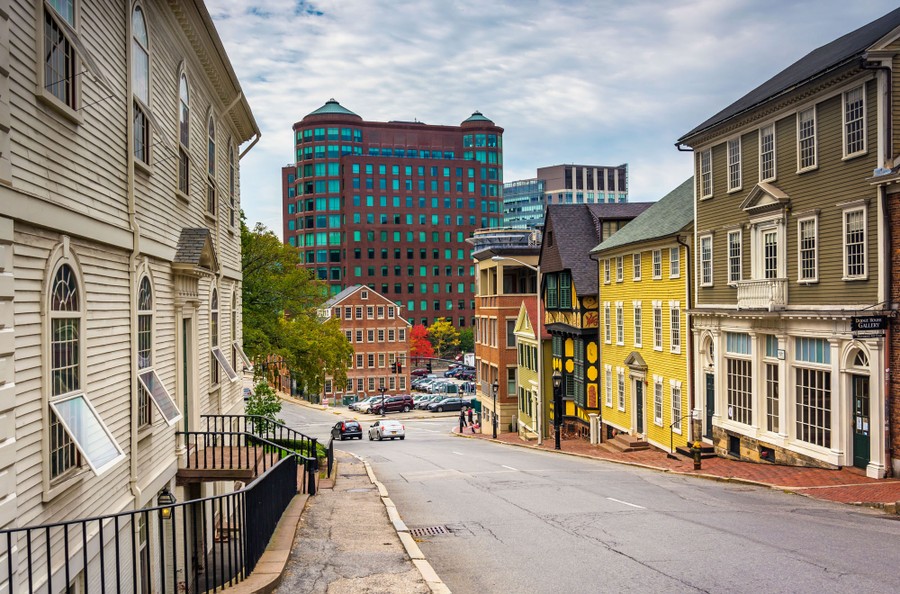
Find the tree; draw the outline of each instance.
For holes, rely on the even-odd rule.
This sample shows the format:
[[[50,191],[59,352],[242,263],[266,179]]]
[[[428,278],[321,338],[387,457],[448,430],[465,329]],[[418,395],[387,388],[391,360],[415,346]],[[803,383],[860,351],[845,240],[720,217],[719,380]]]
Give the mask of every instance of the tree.
[[[253,392],[245,403],[245,411],[247,415],[258,416],[273,421],[282,422],[277,416],[282,407],[282,402],[277,396],[275,392],[264,379],[255,384]],[[263,421],[252,420],[256,434],[263,433],[270,424]]]
[[[449,320],[445,318],[437,318],[433,324],[428,329],[428,337],[434,348],[435,353],[438,358],[442,358],[446,354],[458,346],[460,342],[459,333]]]
[[[474,352],[474,331],[472,327],[460,329],[459,334],[459,348],[462,353],[469,353]]]
[[[411,329],[409,333],[410,357],[414,359],[419,358],[430,358],[434,356],[434,350],[427,337],[428,332],[424,325],[420,324],[416,324]]]
[[[243,326],[244,348],[250,358],[256,359],[270,355],[280,355],[296,380],[309,393],[320,393],[326,375],[333,376],[335,388],[345,387],[348,367],[352,361],[353,349],[341,330],[339,321],[332,319],[325,321],[318,317],[317,309],[329,297],[326,284],[315,279],[310,271],[298,266],[299,256],[296,248],[282,243],[274,233],[258,222],[252,230],[247,227],[242,213],[241,228],[243,287]]]

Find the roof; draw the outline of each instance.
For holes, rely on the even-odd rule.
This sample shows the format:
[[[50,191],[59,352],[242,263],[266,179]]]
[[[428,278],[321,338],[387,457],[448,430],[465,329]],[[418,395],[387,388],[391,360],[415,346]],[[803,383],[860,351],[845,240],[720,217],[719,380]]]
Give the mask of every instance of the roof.
[[[651,206],[608,239],[593,249],[590,253],[596,253],[636,243],[674,235],[692,223],[694,219],[694,180],[692,176]]]
[[[344,289],[330,298],[324,303],[321,306],[322,309],[329,309],[355,292],[363,288],[363,285],[356,284],[358,285],[353,285]]]
[[[525,298],[527,299],[523,299],[523,306],[525,307],[528,318],[533,328],[537,319],[537,303],[535,299]],[[550,340],[552,337],[545,324],[541,320],[540,327],[540,334],[541,340]]]
[[[472,122],[488,122],[493,124],[493,121],[486,117],[481,112],[476,110],[473,114],[461,123]]]
[[[577,295],[597,295],[599,288],[597,263],[590,259],[589,251],[600,242],[601,222],[607,220],[631,220],[649,208],[654,203],[600,203],[598,204],[552,204],[547,207],[546,229],[552,231],[554,237],[553,246],[548,246],[547,235],[542,245],[541,258],[542,272],[554,272],[560,270],[570,270]]]
[[[682,143],[691,137],[785,93],[836,68],[862,57],[868,48],[900,26],[900,7],[880,18],[813,51],[684,135],[677,142]]]
[[[330,98],[324,105],[308,114],[308,116],[319,115],[349,115],[359,118],[360,116],[340,105],[334,98]]]
[[[211,231],[207,228],[183,228],[180,234],[173,263],[200,267],[214,272],[219,270],[211,237]]]

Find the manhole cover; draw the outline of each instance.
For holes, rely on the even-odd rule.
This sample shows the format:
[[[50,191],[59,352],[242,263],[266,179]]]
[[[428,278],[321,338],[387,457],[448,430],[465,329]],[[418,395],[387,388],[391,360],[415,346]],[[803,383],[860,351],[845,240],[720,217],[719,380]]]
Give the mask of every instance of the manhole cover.
[[[443,526],[432,526],[430,527],[418,528],[410,530],[410,535],[416,538],[439,535],[444,534],[448,534],[448,530]]]
[[[342,477],[346,478],[353,477],[357,477],[368,476],[367,473],[356,473],[352,474],[348,473],[347,474],[343,473],[339,473],[339,476]]]

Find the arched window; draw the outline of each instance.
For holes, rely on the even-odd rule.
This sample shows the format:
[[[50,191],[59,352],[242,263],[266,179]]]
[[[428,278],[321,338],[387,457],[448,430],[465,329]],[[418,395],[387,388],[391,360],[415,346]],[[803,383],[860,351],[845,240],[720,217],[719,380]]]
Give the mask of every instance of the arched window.
[[[49,389],[49,481],[65,478],[82,464],[84,459],[98,476],[124,459],[124,454],[90,402],[84,388],[84,367],[85,347],[83,339],[84,323],[84,304],[75,267],[64,261],[55,268],[48,291],[49,299],[49,375],[48,379]]]
[[[133,106],[134,111],[133,115],[134,153],[135,158],[144,163],[149,163],[149,152],[150,142],[149,122],[145,107],[149,106],[149,39],[143,11],[140,6],[135,6],[132,13],[132,85],[134,97]]]
[[[190,112],[188,80],[185,73],[181,73],[179,81],[179,162],[178,190],[185,195],[189,195],[189,176],[190,172],[189,153],[190,125]]]
[[[212,215],[216,215],[216,187],[215,176],[216,150],[215,143],[216,133],[215,124],[211,115],[208,120],[208,152],[207,156],[208,162],[207,191],[207,212]]]
[[[219,369],[217,363],[217,358],[214,352],[219,349],[218,308],[218,293],[214,287],[212,294],[210,305],[210,345],[213,352],[210,363],[210,383],[214,385],[219,383]]]
[[[137,307],[138,313],[137,347],[138,405],[138,427],[145,428],[152,425],[152,413],[151,402],[155,405],[169,426],[174,425],[181,417],[180,411],[154,369],[153,344],[154,346],[153,318],[154,312],[153,291],[149,276],[144,275],[140,282]]]

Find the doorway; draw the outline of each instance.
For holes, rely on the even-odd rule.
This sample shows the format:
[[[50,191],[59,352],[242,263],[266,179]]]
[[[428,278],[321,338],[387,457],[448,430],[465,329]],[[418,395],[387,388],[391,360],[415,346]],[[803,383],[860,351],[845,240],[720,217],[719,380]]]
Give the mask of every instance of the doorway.
[[[643,379],[638,378],[634,382],[634,394],[636,414],[636,431],[639,435],[644,433],[644,416]]]
[[[191,358],[192,350],[191,346],[192,326],[192,321],[189,317],[182,320],[182,369],[182,407],[183,427],[185,432],[191,431],[190,401],[191,399],[191,380],[192,376],[191,367]]]
[[[864,375],[854,375],[850,375],[851,387],[851,395],[853,403],[853,465],[858,468],[865,469],[870,461],[870,410],[869,377]]]
[[[712,439],[712,421],[715,410],[715,375],[711,373],[705,373],[705,383],[706,387],[705,394],[706,395],[705,410],[706,421],[703,436],[709,439]]]

